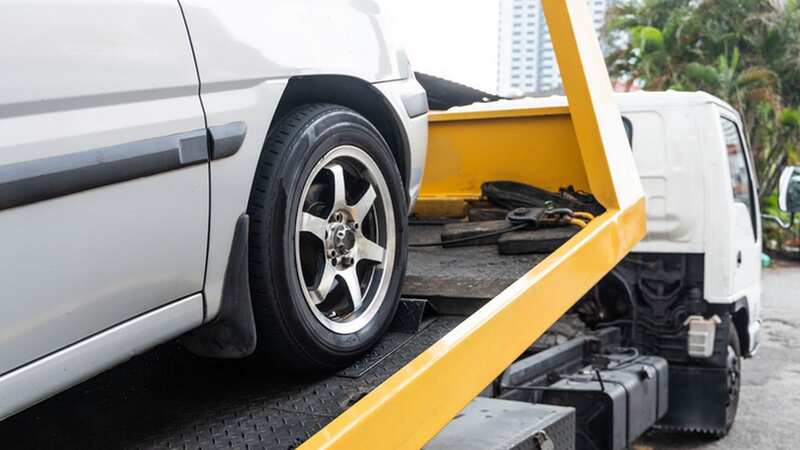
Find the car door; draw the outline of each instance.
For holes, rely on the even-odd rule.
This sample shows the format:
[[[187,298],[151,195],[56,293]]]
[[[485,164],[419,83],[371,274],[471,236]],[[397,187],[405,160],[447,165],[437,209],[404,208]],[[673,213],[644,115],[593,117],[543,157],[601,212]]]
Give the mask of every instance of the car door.
[[[752,324],[758,318],[760,298],[761,256],[761,231],[760,227],[758,199],[752,165],[738,119],[723,112],[720,118],[731,183],[733,230],[731,263],[734,267],[733,278],[733,300],[747,298]]]
[[[124,321],[202,289],[205,263],[209,208],[209,182],[204,118],[198,95],[198,80],[183,18],[177,0],[10,0],[3,2],[0,24],[2,70],[0,74],[0,375]]]

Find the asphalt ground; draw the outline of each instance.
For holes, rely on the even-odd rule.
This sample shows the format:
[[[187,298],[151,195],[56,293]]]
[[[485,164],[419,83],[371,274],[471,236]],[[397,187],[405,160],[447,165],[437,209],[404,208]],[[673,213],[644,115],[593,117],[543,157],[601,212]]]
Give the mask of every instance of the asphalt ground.
[[[748,449],[798,449],[798,432],[800,428],[800,266],[784,266],[763,271],[762,320],[762,344],[755,357],[744,361],[742,367],[742,389],[737,419],[729,435],[722,440],[712,440],[703,436],[675,433],[651,432],[635,446],[635,450],[660,449],[726,449],[731,450]]]

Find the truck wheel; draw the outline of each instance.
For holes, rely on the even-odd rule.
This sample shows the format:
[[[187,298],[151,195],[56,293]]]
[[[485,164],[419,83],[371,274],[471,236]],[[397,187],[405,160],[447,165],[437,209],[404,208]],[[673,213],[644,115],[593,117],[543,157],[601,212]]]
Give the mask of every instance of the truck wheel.
[[[407,257],[407,203],[399,170],[388,146],[377,130],[362,115],[343,107],[326,104],[302,106],[288,114],[268,135],[256,172],[248,209],[252,222],[250,229],[250,277],[259,351],[289,370],[300,372],[331,371],[347,365],[367,351],[387,330],[397,308]]]
[[[726,424],[724,430],[714,433],[715,438],[721,438],[726,436],[729,432],[735,420],[738,408],[741,384],[741,351],[739,338],[734,326],[730,323],[726,360],[726,369],[727,371],[726,384],[728,395],[726,406]]]

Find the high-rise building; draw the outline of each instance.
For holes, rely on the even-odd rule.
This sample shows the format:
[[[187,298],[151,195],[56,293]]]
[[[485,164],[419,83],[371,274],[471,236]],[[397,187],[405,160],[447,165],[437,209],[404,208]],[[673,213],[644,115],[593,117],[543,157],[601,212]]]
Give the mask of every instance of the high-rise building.
[[[544,13],[539,0],[500,0],[497,87],[499,95],[519,95],[524,93],[545,92],[556,90],[561,87],[561,79]],[[599,31],[603,27],[606,10],[614,0],[588,0],[595,30]]]

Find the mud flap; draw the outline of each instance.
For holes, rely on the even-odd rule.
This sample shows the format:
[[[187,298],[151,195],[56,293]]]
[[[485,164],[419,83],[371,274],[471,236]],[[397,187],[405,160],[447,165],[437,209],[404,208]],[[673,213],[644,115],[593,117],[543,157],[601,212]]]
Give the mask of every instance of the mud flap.
[[[201,356],[230,359],[247,357],[255,351],[257,338],[250,293],[248,255],[249,217],[246,213],[238,219],[236,226],[223,286],[221,307],[218,317],[211,322],[186,335],[181,341],[190,352]]]

